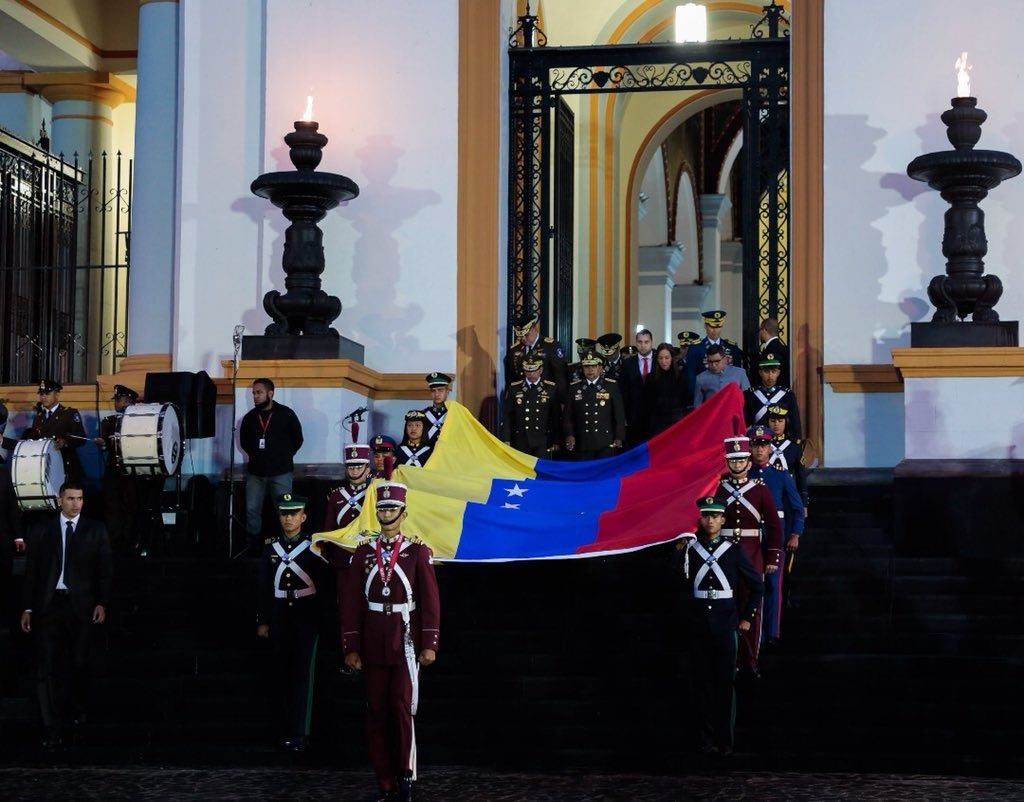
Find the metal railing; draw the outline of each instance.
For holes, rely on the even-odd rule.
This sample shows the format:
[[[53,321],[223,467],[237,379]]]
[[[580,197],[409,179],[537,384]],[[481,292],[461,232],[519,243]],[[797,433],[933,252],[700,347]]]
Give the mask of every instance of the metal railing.
[[[6,325],[0,326],[0,384],[34,383],[46,375],[64,383],[92,382],[97,374],[114,372],[126,352],[132,160],[117,155],[88,156],[81,164],[77,153],[69,161],[0,131],[0,312]]]

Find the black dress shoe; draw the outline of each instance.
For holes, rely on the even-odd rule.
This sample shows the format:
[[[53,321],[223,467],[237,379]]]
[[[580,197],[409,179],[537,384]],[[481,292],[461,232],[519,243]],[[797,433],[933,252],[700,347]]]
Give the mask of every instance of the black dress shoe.
[[[44,734],[41,744],[44,750],[49,751],[55,751],[61,748],[63,742],[59,733],[51,731]]]
[[[396,798],[399,802],[413,802],[413,780],[409,777],[399,779],[398,784],[398,792]]]
[[[394,802],[398,799],[397,792],[397,788],[387,789],[380,789],[377,802]]]

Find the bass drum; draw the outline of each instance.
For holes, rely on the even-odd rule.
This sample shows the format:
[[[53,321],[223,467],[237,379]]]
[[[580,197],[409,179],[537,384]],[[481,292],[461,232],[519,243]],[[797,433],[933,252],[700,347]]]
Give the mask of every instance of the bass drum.
[[[116,460],[121,472],[128,475],[157,476],[170,476],[176,474],[180,466],[183,444],[178,412],[171,403],[139,403],[127,407],[117,421],[114,440]]]
[[[60,452],[52,438],[33,440],[18,441],[13,453],[11,467],[11,477],[19,507],[25,511],[57,510],[59,506],[58,499],[61,485],[65,482],[64,464]]]

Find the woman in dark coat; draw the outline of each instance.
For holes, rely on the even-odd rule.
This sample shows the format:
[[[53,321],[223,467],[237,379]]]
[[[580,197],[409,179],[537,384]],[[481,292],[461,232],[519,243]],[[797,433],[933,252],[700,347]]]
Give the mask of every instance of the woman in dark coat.
[[[661,343],[656,348],[653,368],[643,387],[642,399],[644,414],[647,424],[647,439],[651,438],[681,419],[692,406],[692,395],[689,385],[677,363],[678,349],[667,343]]]

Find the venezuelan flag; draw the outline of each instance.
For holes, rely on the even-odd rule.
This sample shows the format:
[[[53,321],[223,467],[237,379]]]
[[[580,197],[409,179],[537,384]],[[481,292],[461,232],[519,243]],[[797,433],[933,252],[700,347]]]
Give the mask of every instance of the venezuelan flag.
[[[668,430],[623,454],[601,460],[566,462],[534,458],[507,446],[491,434],[462,405],[452,401],[433,456],[424,468],[399,467],[392,478],[407,485],[408,516],[402,531],[427,542],[438,559],[454,561],[502,561],[596,556],[635,550],[676,539],[681,532],[692,531],[698,518],[693,501],[712,490],[724,468],[722,439],[743,429],[742,394],[732,383]],[[314,542],[330,541],[352,550],[368,532],[377,530],[375,482],[368,491],[361,515],[346,528],[314,535]]]

